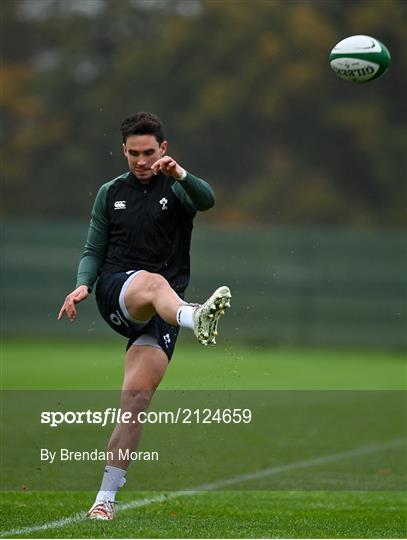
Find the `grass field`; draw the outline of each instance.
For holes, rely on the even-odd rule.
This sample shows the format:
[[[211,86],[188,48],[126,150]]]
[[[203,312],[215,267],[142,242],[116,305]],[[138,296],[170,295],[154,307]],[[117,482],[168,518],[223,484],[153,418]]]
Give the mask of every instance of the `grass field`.
[[[339,423],[331,430],[339,432],[331,449],[311,445],[305,447],[305,459],[283,448],[270,465],[261,453],[262,433],[257,432],[240,442],[239,454],[244,455],[244,448],[253,444],[262,459],[253,466],[230,455],[230,467],[217,470],[209,458],[206,489],[192,476],[180,477],[181,489],[159,491],[137,491],[137,465],[129,474],[128,485],[119,493],[118,518],[113,523],[87,522],[84,513],[93,501],[94,491],[54,491],[16,490],[3,492],[0,536],[4,537],[169,538],[218,537],[223,538],[296,537],[403,538],[407,535],[405,479],[405,407],[395,421],[386,415],[377,430],[375,409],[361,434],[355,432],[351,440],[341,437]],[[165,390],[280,391],[291,397],[290,390],[305,390],[314,392],[330,390],[333,396],[358,396],[344,391],[378,391],[372,395],[383,396],[380,392],[406,390],[406,357],[402,352],[297,349],[283,348],[218,347],[209,351],[181,340],[162,386]],[[111,390],[120,388],[122,376],[123,342],[117,341],[110,343],[47,341],[9,342],[3,345],[2,378],[4,390]],[[282,423],[308,416],[294,405]],[[196,444],[204,447],[206,439],[205,429],[190,447],[192,455]],[[265,417],[260,417],[264,432],[272,430]],[[384,413],[392,410],[391,399],[382,405]],[[304,489],[295,489],[300,481],[310,480]],[[351,416],[357,416],[357,408],[348,403]],[[301,446],[301,441],[292,439],[292,447]],[[144,433],[148,441],[150,425]],[[373,443],[366,447],[365,439]],[[221,439],[227,431],[220,431]],[[16,462],[16,468],[25,466]],[[347,485],[358,486],[350,490]]]

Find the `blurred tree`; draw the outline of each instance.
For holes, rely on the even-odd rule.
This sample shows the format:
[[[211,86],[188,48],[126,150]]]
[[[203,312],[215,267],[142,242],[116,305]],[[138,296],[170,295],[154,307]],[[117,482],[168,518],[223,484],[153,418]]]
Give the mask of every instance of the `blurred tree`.
[[[7,200],[2,213],[57,216],[87,216],[98,186],[126,169],[121,153],[119,128],[122,117],[137,110],[152,110],[163,118],[171,144],[170,151],[189,169],[211,180],[218,194],[217,208],[210,218],[225,222],[238,222],[364,226],[405,226],[405,123],[406,59],[401,53],[405,48],[405,3],[400,0],[319,1],[201,0],[3,0],[0,8],[2,16],[2,149],[2,181]],[[334,44],[345,36],[357,33],[372,34],[386,43],[392,52],[393,64],[386,76],[363,86],[341,81],[330,70],[327,57]]]

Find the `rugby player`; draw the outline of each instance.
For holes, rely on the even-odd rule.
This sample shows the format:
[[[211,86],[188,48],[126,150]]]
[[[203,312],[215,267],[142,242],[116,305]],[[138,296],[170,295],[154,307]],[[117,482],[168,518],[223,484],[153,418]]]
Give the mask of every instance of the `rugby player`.
[[[123,120],[121,127],[124,155],[127,159],[129,171],[101,186],[95,199],[85,249],[79,264],[75,290],[66,297],[58,316],[58,321],[66,314],[71,323],[77,318],[77,304],[88,297],[96,283],[95,295],[100,314],[111,328],[128,339],[120,406],[123,411],[131,411],[133,417],[147,409],[153,395],[163,377],[174,350],[180,326],[191,329],[203,345],[215,344],[219,318],[230,305],[231,295],[228,286],[219,287],[203,305],[187,303],[183,299],[190,277],[190,244],[194,218],[197,212],[209,210],[215,203],[214,192],[208,183],[187,171],[167,154],[168,145],[161,120],[151,113],[139,112]],[[124,483],[129,462],[119,458],[119,449],[131,452],[137,448],[141,432],[141,423],[120,423],[114,428],[107,449],[115,457],[106,464],[100,489],[88,514],[91,519],[110,520],[114,518],[114,504],[117,491]]]

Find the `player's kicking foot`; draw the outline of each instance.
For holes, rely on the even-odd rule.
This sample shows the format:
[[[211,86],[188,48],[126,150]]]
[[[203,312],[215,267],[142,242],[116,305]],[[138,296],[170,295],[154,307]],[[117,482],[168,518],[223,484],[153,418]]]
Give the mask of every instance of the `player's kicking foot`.
[[[103,501],[101,502],[95,502],[89,511],[88,510],[87,516],[89,519],[102,520],[113,520],[115,517],[114,502],[108,501]]]
[[[219,318],[224,314],[226,309],[230,306],[231,293],[228,287],[222,286],[215,291],[207,301],[196,309],[193,315],[194,325],[194,332],[199,342],[206,346],[216,343],[217,329]]]

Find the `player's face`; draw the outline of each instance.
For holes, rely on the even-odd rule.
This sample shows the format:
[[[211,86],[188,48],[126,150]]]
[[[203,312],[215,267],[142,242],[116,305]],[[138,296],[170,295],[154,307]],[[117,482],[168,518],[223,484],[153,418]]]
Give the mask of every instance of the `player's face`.
[[[154,135],[132,135],[128,137],[125,144],[123,144],[123,152],[127,159],[130,171],[143,183],[148,183],[154,174],[150,166],[156,161],[165,155],[168,145],[167,141],[163,141],[160,145]]]

